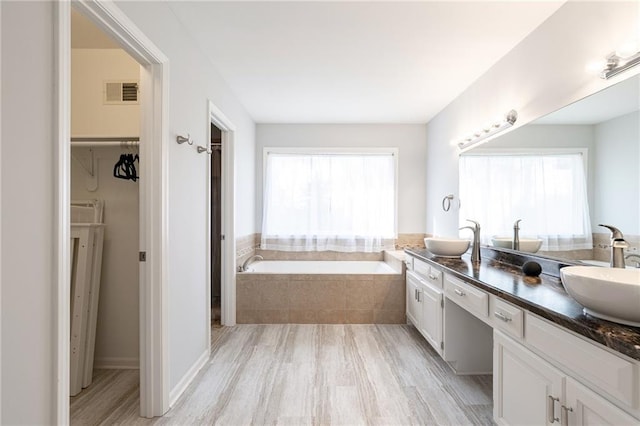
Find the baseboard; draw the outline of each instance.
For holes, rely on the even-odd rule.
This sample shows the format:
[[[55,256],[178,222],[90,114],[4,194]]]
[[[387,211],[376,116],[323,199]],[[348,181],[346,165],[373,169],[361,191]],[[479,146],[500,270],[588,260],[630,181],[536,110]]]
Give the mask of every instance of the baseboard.
[[[204,366],[209,358],[210,353],[207,348],[201,355],[182,378],[179,382],[170,392],[169,398],[170,400],[170,407],[173,407],[175,403],[194,379],[203,366]]]
[[[139,358],[127,357],[106,357],[102,358],[94,358],[94,368],[99,369],[139,369],[140,363]]]

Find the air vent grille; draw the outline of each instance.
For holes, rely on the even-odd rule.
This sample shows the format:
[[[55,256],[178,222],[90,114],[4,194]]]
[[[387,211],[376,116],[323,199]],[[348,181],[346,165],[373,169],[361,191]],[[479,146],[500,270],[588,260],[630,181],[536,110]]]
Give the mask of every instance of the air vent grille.
[[[104,104],[138,104],[138,82],[119,82],[105,82],[104,91]]]
[[[122,83],[122,101],[127,102],[138,102],[138,83]]]

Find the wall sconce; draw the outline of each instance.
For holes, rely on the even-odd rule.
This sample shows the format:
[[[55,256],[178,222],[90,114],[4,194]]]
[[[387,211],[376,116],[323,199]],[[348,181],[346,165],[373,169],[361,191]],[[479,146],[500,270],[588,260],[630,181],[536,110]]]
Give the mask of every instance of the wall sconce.
[[[458,147],[462,150],[474,145],[512,126],[516,122],[518,115],[515,110],[510,110],[501,121],[485,127],[481,130],[476,132],[458,143]]]
[[[600,77],[604,79],[609,79],[639,64],[640,62],[640,47],[639,43],[627,43],[608,56],[605,61],[600,73]]]

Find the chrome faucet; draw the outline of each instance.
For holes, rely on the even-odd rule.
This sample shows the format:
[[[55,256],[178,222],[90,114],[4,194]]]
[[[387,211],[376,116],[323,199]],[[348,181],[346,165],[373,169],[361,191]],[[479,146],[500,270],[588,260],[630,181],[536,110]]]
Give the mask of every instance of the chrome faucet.
[[[635,258],[638,260],[634,260],[635,264],[635,268],[640,268],[640,255],[636,254],[629,254],[625,256],[624,259],[627,260],[631,258]]]
[[[264,260],[263,256],[259,255],[253,255],[244,261],[242,265],[238,267],[238,271],[241,272],[245,272],[248,270],[248,266],[253,262],[257,260]]]
[[[515,221],[514,226],[514,233],[512,246],[513,250],[520,250],[519,229],[519,224],[521,221],[521,219],[519,219]]]
[[[459,228],[460,230],[464,229],[468,229],[472,230],[474,235],[472,248],[471,261],[474,263],[481,263],[480,246],[480,224],[475,221],[467,219],[467,221],[472,222],[475,226],[467,226]]]
[[[625,268],[624,249],[628,248],[629,244],[625,241],[622,232],[618,229],[609,225],[599,224],[599,226],[605,227],[609,229],[612,233],[611,238],[611,257],[610,266],[614,268]]]

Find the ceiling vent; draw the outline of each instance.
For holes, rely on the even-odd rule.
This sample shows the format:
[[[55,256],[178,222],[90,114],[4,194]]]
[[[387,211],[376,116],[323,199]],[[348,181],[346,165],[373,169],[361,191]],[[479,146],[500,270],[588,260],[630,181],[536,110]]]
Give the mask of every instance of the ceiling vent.
[[[138,82],[125,82],[119,81],[117,82],[104,82],[104,104],[109,104],[113,105],[117,104],[121,105],[134,104],[138,104]]]

